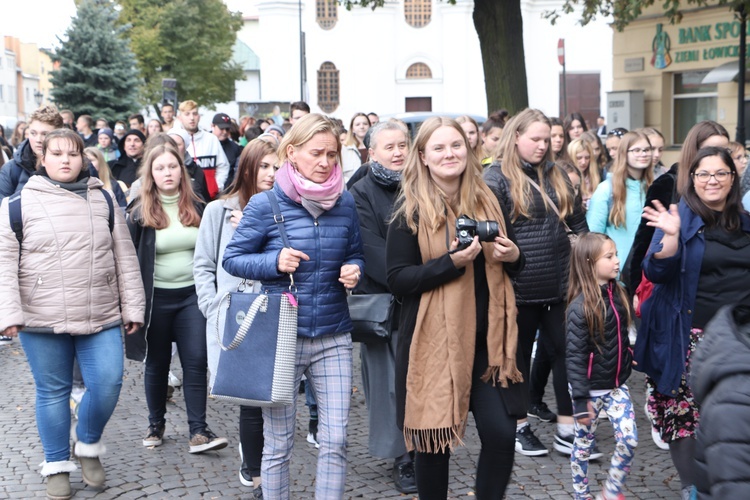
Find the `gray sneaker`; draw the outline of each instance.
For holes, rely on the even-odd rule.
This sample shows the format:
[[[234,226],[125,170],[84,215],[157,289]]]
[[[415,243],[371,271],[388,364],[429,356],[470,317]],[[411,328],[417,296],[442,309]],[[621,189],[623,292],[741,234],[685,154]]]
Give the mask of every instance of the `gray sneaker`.
[[[199,453],[212,450],[217,450],[225,448],[228,444],[228,440],[225,438],[219,438],[209,429],[207,428],[191,436],[189,443],[190,446],[189,453]]]

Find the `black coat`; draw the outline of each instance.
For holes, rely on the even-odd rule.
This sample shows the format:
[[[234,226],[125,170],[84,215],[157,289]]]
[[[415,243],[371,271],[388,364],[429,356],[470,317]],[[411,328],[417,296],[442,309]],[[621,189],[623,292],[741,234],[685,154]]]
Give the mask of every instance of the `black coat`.
[[[627,267],[628,273],[627,280],[628,290],[632,296],[642,280],[642,263],[646,255],[656,228],[647,225],[647,219],[642,218],[634,238],[630,253],[627,259]],[[678,198],[675,193],[677,170],[677,162],[670,169],[670,170],[657,178],[647,190],[645,206],[653,207],[652,202],[657,199],[666,208]]]
[[[137,178],[137,172],[141,162],[141,159],[134,159],[129,157],[123,153],[120,158],[110,163],[111,173],[117,181],[122,181],[126,186],[130,187]]]
[[[531,186],[532,199],[529,211],[531,218],[519,216],[513,224],[519,247],[525,258],[526,264],[523,270],[514,280],[517,305],[554,304],[566,300],[568,283],[570,252],[570,246],[565,227],[553,211],[547,211],[541,193]],[[513,207],[509,182],[502,172],[499,164],[493,164],[485,172],[485,180],[497,197],[506,214],[513,214]],[[573,233],[580,234],[589,232],[580,196],[575,198],[574,212],[564,220]],[[524,163],[523,172],[530,178],[539,184],[536,167]],[[545,182],[546,193],[554,203],[558,203],[556,192]],[[551,161],[545,168],[545,173],[556,167]],[[564,173],[566,181],[571,192],[573,188]]]
[[[596,343],[591,336],[591,329],[585,319],[583,308],[583,295],[577,296],[568,307],[566,317],[566,367],[568,382],[571,387],[575,415],[587,412],[587,404],[592,390],[612,390],[625,383],[632,371],[632,353],[629,340],[627,320],[628,306],[622,302],[611,281],[608,285],[600,286],[606,308],[603,340],[598,332],[594,332]]]
[[[410,348],[413,337],[420,302],[422,294],[439,287],[463,275],[464,268],[456,269],[448,252],[423,264],[417,235],[412,233],[402,218],[398,218],[389,225],[387,234],[385,255],[387,268],[387,282],[391,290],[401,301],[401,312],[399,318],[399,338],[396,354],[395,388],[397,411],[397,425],[403,429],[406,395],[406,386]],[[525,263],[522,250],[518,262],[504,265],[505,270],[511,278],[519,273]],[[506,213],[504,213],[508,238],[516,243],[516,237]],[[522,353],[519,347],[517,354]]]
[[[723,306],[706,326],[703,339],[692,358],[690,384],[696,400],[701,405],[701,417],[695,449],[695,484],[701,499],[750,499],[750,405],[750,306]]]
[[[388,231],[388,227],[397,193],[397,186],[389,188],[379,183],[369,169],[365,175],[349,189],[354,198],[360,221],[361,233],[365,262],[364,276],[356,288],[355,293],[369,294],[384,293],[390,293],[386,275],[386,239]]]
[[[143,220],[141,214],[138,197],[128,205],[126,220],[136,250],[145,291],[146,304],[144,325],[135,333],[125,336],[126,358],[138,361],[145,361],[147,349],[146,333],[150,324],[153,300],[154,282],[154,272],[156,248],[155,243],[156,229],[142,225]],[[202,217],[205,206],[203,203],[196,203],[195,208]]]
[[[224,141],[219,141],[227,158],[229,166],[229,172],[227,180],[225,182],[225,191],[227,190],[234,179],[240,156],[243,149],[240,145],[231,139],[228,139]],[[206,201],[210,201],[207,198]]]
[[[188,158],[185,165],[187,171],[191,178],[191,185],[195,194],[196,194],[207,203],[211,201],[203,169],[199,168],[192,158]]]

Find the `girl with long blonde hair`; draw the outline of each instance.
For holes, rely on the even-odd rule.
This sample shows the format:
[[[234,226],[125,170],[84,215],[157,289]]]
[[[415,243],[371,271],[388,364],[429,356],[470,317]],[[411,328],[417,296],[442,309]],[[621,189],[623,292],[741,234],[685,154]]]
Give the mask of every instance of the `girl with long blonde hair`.
[[[519,246],[526,259],[526,266],[514,280],[518,309],[518,332],[523,361],[522,368],[524,376],[528,381],[532,349],[537,330],[541,331],[539,347],[547,350],[553,364],[553,380],[559,415],[554,448],[563,453],[570,454],[573,442],[573,419],[565,369],[565,341],[564,320],[570,252],[569,232],[584,233],[588,231],[582,206],[565,171],[552,162],[550,147],[551,125],[549,119],[539,110],[525,109],[516,115],[506,124],[498,147],[500,164],[493,164],[485,173],[485,179],[511,218]],[[519,421],[516,434],[516,451],[527,456],[545,455],[548,451],[535,436],[525,418]],[[532,394],[543,393],[540,382],[530,379]]]
[[[639,131],[625,133],[620,141],[617,154],[610,171],[608,178],[597,187],[591,199],[587,213],[587,221],[590,230],[607,234],[616,243],[620,260],[625,262],[628,256],[641,219],[641,215],[646,199],[646,192],[653,181],[652,148],[647,135]]]
[[[572,163],[574,163],[582,174],[580,193],[581,194],[584,207],[587,208],[590,199],[594,191],[601,181],[601,173],[597,161],[595,153],[589,144],[584,139],[581,138],[572,140],[568,147],[568,154]]]
[[[476,477],[476,490],[478,498],[502,498],[510,478],[514,457],[513,440],[516,418],[526,412],[521,374],[516,365],[517,337],[515,297],[510,277],[523,267],[523,258],[515,242],[511,225],[494,196],[480,177],[479,159],[469,149],[468,141],[460,124],[448,118],[433,117],[422,124],[402,174],[402,190],[386,241],[386,263],[389,289],[402,300],[396,361],[397,424],[403,428],[408,450],[415,450],[416,479],[419,498],[428,499],[447,499],[450,454],[454,447],[461,445],[470,408],[477,422],[482,446]],[[497,232],[482,239],[469,235],[459,244],[456,225],[463,215],[478,220],[496,220]],[[430,411],[434,407],[446,408],[444,412]]]

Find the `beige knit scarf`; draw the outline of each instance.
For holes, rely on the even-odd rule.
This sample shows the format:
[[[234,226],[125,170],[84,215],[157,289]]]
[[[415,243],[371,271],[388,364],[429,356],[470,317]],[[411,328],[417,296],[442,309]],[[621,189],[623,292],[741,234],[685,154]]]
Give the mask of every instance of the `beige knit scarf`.
[[[476,337],[476,312],[473,265],[467,265],[462,276],[437,288],[422,294],[409,356],[404,432],[407,449],[430,453],[442,452],[462,444],[468,415]],[[489,291],[488,346],[489,368],[482,378],[483,382],[500,383],[502,387],[522,381],[522,376],[516,366],[517,333],[515,297],[511,281],[503,269],[503,265],[492,258],[492,243],[482,243]],[[442,256],[447,252],[444,225],[436,231],[431,231],[421,219],[418,230],[418,241],[423,263]],[[455,228],[455,214],[449,209],[447,223],[449,228]],[[499,216],[498,222],[505,235],[504,219]],[[477,218],[486,219],[485,213],[476,213]],[[497,205],[496,214],[502,213]]]

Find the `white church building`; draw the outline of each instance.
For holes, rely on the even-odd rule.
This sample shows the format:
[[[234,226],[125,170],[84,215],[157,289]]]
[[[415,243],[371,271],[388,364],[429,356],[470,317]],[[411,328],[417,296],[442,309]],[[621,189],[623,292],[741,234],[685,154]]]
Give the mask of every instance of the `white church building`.
[[[264,116],[276,103],[286,115],[289,102],[306,100],[314,111],[341,118],[347,126],[355,112],[375,112],[382,115],[413,111],[449,112],[488,116],[484,76],[478,37],[473,22],[474,0],[458,0],[453,4],[440,0],[387,0],[383,7],[376,9],[356,7],[349,12],[335,0],[225,0],[230,9],[242,11],[245,26],[238,34],[238,46],[243,47],[244,60],[251,58],[256,64],[247,67],[247,79],[237,83],[235,102],[218,105],[219,110],[234,116],[249,114]],[[597,20],[582,28],[576,14],[564,15],[554,27],[541,14],[562,5],[562,0],[521,0],[524,29],[525,63],[528,81],[529,104],[552,116],[561,115],[561,67],[558,61],[558,39],[565,38],[569,112],[588,106],[588,118],[603,112],[606,94],[612,87],[612,29],[606,20]]]

